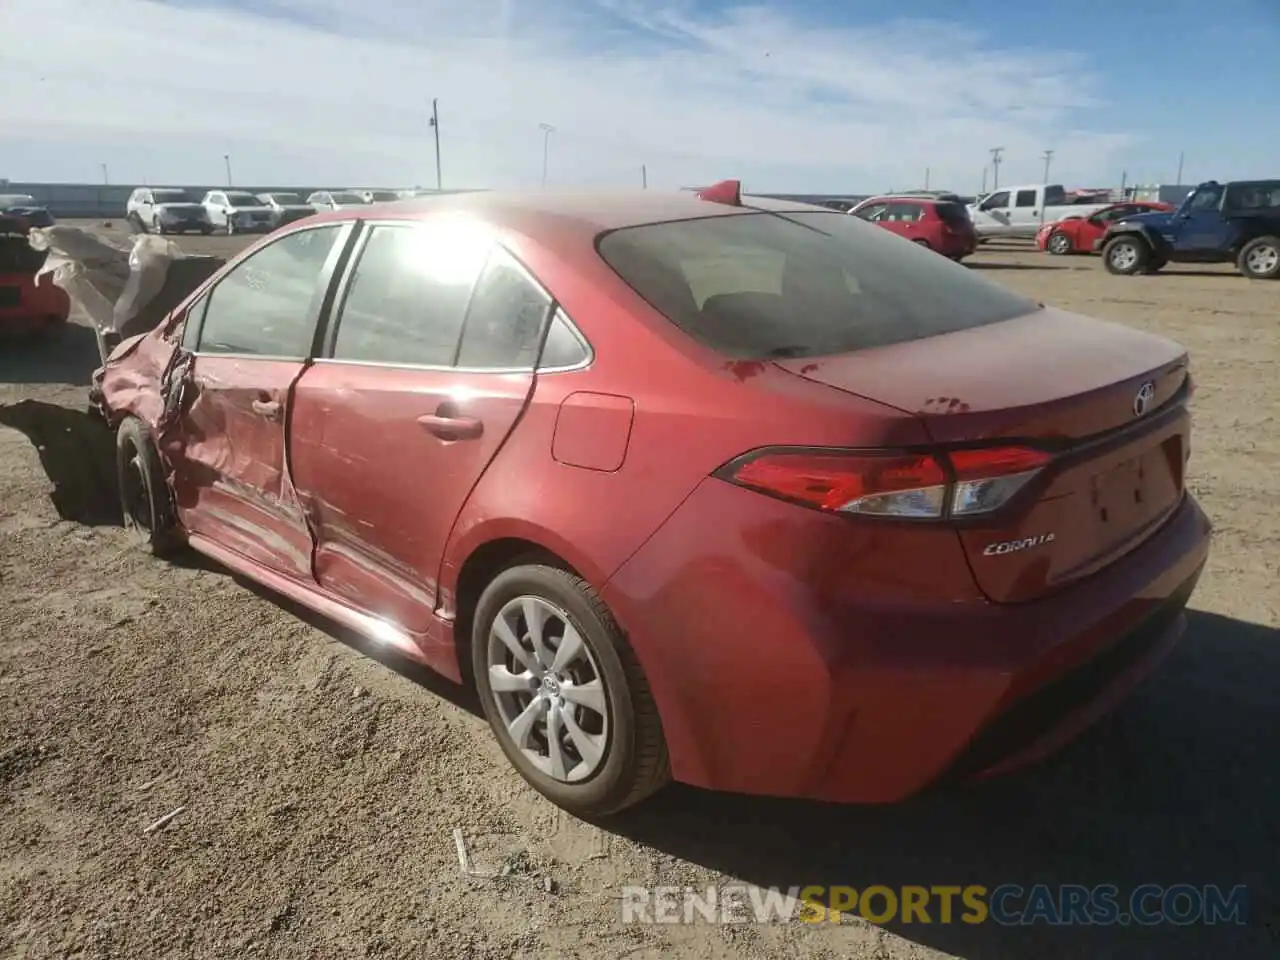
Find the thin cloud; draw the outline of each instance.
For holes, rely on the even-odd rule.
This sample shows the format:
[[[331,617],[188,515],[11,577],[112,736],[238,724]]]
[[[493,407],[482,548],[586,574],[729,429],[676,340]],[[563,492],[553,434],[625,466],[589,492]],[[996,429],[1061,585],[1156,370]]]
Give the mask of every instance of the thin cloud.
[[[0,14],[0,34],[40,41],[8,46],[0,68],[0,123],[24,135],[13,154],[24,166],[5,175],[41,178],[44,167],[87,180],[107,161],[120,179],[209,180],[232,153],[241,182],[432,183],[435,175],[428,117],[431,97],[440,98],[444,178],[447,186],[520,186],[542,179],[542,122],[553,124],[548,172],[551,183],[638,183],[640,165],[647,164],[650,184],[673,186],[739,175],[752,189],[850,192],[919,185],[927,166],[933,183],[975,189],[990,145],[1007,148],[1003,179],[1039,179],[1039,152],[1054,148],[1055,180],[1105,180],[1109,157],[1133,138],[1097,127],[1087,62],[1073,50],[999,49],[981,35],[949,23],[899,21],[856,30],[800,20],[786,5],[739,7],[710,16],[613,0],[474,0],[469,5],[440,0],[251,0],[156,3],[143,0],[9,0]]]

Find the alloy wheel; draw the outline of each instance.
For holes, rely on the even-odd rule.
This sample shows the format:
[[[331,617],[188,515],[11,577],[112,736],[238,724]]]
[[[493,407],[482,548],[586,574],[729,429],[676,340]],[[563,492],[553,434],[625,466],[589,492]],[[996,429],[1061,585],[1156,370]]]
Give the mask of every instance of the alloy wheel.
[[[1280,263],[1280,250],[1268,244],[1264,244],[1255,247],[1248,252],[1246,259],[1246,264],[1249,271],[1256,275],[1267,275],[1275,271]]]
[[[591,777],[599,769],[607,754],[610,732],[608,697],[601,669],[588,643],[562,608],[544,598],[526,595],[514,598],[501,608],[489,630],[486,658],[490,691],[507,736],[530,764],[545,775],[564,783],[579,783]]]
[[[1110,261],[1113,267],[1119,270],[1131,270],[1137,265],[1139,257],[1137,247],[1131,243],[1124,243],[1114,246],[1110,253]]]

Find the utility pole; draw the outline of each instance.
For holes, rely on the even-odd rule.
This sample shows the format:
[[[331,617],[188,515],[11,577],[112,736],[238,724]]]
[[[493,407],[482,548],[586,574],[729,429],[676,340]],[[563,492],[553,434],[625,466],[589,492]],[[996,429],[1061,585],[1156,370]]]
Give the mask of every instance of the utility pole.
[[[432,115],[429,122],[429,126],[433,129],[434,135],[436,169],[437,193],[442,190],[441,160],[440,157],[440,140],[438,114],[438,99],[433,98],[432,103]]]
[[[642,188],[647,190],[647,169],[646,165],[642,165],[641,169],[642,179]]]
[[[103,179],[104,185],[109,185],[110,181],[109,180],[108,168],[106,163],[101,163],[101,168]]]
[[[1121,199],[1127,199],[1127,170],[1122,171],[1121,190]]]
[[[980,193],[985,194],[987,191],[987,182],[988,170],[984,165],[982,172],[982,183]]]
[[[1046,149],[1043,154],[1044,166],[1043,183],[1047,185],[1049,181],[1049,173],[1051,162],[1054,152],[1053,150]]]
[[[1182,180],[1185,156],[1183,152],[1180,151],[1177,172],[1177,177],[1175,181],[1176,185],[1182,185]]]
[[[999,168],[1002,161],[1002,153],[1005,151],[1003,147],[990,148],[990,153],[992,158],[993,182],[993,191],[998,190],[999,184]]]
[[[927,166],[925,170],[924,186],[924,190],[928,192],[930,185],[930,177],[931,169]]]
[[[224,162],[226,174],[226,178],[227,186],[229,187],[233,186],[233,181],[230,154],[224,154]]]
[[[539,126],[544,133],[543,169],[542,170],[542,187],[545,188],[547,184],[549,146],[550,134],[555,131],[555,127],[547,123],[540,123]]]

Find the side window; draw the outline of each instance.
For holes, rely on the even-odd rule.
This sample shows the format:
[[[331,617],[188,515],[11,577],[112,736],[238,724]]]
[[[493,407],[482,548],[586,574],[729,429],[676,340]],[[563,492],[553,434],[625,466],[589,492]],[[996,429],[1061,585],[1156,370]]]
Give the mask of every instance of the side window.
[[[1028,190],[1019,190],[1016,194],[1015,205],[1020,208],[1025,207],[1035,207],[1037,204],[1037,191],[1033,189]]]
[[[476,287],[468,308],[457,364],[461,367],[484,368],[532,368],[535,364],[544,321],[551,305],[550,297],[527,277],[523,270],[502,249],[495,249]]]
[[[887,204],[880,203],[874,204],[857,211],[856,216],[867,221],[877,221],[888,208]]]
[[[895,203],[889,205],[887,213],[880,219],[896,222],[915,222],[920,219],[922,211],[918,204],[908,203]]]
[[[309,354],[314,332],[312,310],[318,280],[328,257],[343,228],[336,224],[292,233],[259,250],[220,280],[209,296],[198,348],[202,353],[227,353],[269,357],[304,358]]]
[[[989,196],[982,203],[980,209],[984,210],[1001,209],[1009,206],[1009,191],[1000,191]]]
[[[334,359],[405,365],[451,366],[454,362],[468,302],[489,253],[489,242],[440,225],[374,226],[356,264],[340,311],[332,354]]]
[[[589,359],[590,354],[585,344],[578,336],[563,312],[557,309],[550,326],[538,366],[540,370],[551,370],[575,367]]]

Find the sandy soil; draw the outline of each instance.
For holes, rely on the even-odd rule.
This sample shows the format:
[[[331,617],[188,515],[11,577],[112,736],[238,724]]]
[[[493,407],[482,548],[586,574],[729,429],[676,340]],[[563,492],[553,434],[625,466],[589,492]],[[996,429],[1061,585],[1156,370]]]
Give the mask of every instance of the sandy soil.
[[[0,492],[0,955],[7,957],[583,957],[1132,958],[1280,956],[1280,827],[1280,508],[1280,284],[1250,283],[1226,270],[1173,269],[1155,278],[1113,279],[1091,258],[1059,259],[1012,248],[984,250],[972,264],[995,280],[1055,304],[1171,336],[1190,346],[1198,384],[1192,483],[1218,527],[1212,562],[1194,599],[1189,633],[1169,662],[1124,708],[1053,760],[1011,777],[892,808],[854,808],[720,796],[673,786],[643,809],[596,827],[562,815],[530,791],[504,761],[469,695],[408,666],[374,661],[353,639],[196,561],[168,566],[132,550],[114,515],[110,471],[82,409],[95,348],[84,327],[47,346],[0,344],[0,425]],[[620,923],[619,893],[624,884],[704,884],[735,879],[763,885],[1005,883],[1248,884],[1249,924],[1238,927],[1001,928],[995,925],[647,926]],[[460,874],[452,834],[461,827],[477,866],[506,873],[486,880]],[[210,238],[188,246],[218,252],[239,246],[239,238]],[[149,834],[143,828],[180,806],[177,818]]]

